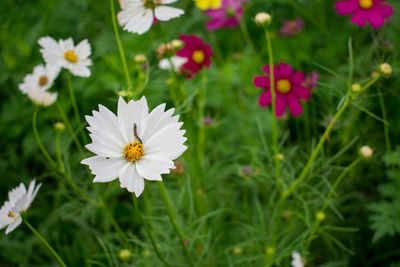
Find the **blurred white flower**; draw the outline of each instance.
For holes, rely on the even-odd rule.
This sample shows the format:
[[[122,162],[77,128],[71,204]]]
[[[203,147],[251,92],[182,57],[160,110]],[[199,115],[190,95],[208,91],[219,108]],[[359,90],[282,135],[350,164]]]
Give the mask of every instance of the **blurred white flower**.
[[[52,38],[47,36],[48,37],[42,37],[38,42],[43,49],[40,50],[46,63],[62,67],[67,69],[74,75],[84,77],[89,77],[91,73],[88,66],[92,65],[92,61],[89,57],[91,54],[91,47],[86,39],[80,42],[78,45],[74,46],[72,38],[56,41]]]
[[[12,190],[8,193],[9,200],[5,202],[0,210],[0,229],[7,227],[5,233],[8,234],[21,224],[22,221],[21,212],[25,212],[30,206],[38,191],[41,185],[41,184],[35,187],[35,178],[29,185],[28,192],[26,189],[25,185],[22,183],[17,187]]]
[[[292,267],[304,267],[304,262],[301,256],[297,251],[293,251],[292,254],[292,259],[291,263]]]
[[[187,58],[180,57],[176,56],[174,56],[169,59],[167,58],[160,60],[159,64],[159,68],[162,69],[167,70],[171,70],[171,63],[172,62],[175,72],[179,72],[182,66],[183,65],[187,62]],[[169,61],[171,60],[171,62]]]
[[[134,193],[138,198],[144,189],[144,179],[162,181],[161,174],[169,173],[171,168],[175,168],[173,161],[181,155],[187,148],[183,143],[187,140],[184,136],[186,130],[179,130],[184,123],[178,122],[179,115],[173,116],[174,108],[164,112],[166,104],[160,104],[150,114],[145,96],[137,101],[130,100],[127,104],[121,96],[119,99],[117,116],[104,106],[99,105],[99,111],[93,111],[93,116],[86,116],[92,142],[85,147],[97,155],[84,160],[80,163],[88,165],[95,177],[93,182],[110,182],[119,177],[120,186]]]
[[[58,94],[56,93],[52,93],[42,89],[34,87],[30,87],[32,88],[28,88],[27,93],[28,97],[32,100],[31,101],[40,106],[45,107],[52,105],[57,99]]]
[[[19,84],[19,88],[22,93],[27,94],[29,88],[33,87],[38,88],[42,90],[48,90],[52,85],[54,81],[57,77],[60,71],[60,67],[55,65],[45,65],[41,64],[41,65],[36,66],[31,74],[27,74],[23,79],[23,83]]]
[[[120,25],[124,27],[124,30],[134,33],[142,34],[148,31],[151,27],[154,21],[154,18],[161,21],[167,21],[173,18],[179,17],[180,15],[185,14],[183,10],[176,8],[163,5],[168,4],[176,2],[178,0],[120,0],[120,5],[122,10],[118,14],[118,20]]]

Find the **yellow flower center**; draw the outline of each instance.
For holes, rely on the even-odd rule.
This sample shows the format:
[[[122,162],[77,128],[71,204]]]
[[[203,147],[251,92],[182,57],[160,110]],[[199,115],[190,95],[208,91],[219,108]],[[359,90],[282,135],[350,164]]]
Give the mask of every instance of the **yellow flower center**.
[[[130,143],[124,147],[124,157],[127,161],[132,162],[136,161],[141,158],[144,154],[143,148],[143,144],[142,143],[138,141],[130,142]]]
[[[143,3],[146,8],[151,9],[156,9],[154,8],[158,6],[161,5],[161,0],[142,0]]]
[[[64,58],[68,61],[72,63],[76,63],[78,59],[78,57],[74,51],[72,50],[70,50],[64,53]]]
[[[14,217],[14,215],[12,211],[9,211],[8,216],[8,217],[12,217],[10,218]]]
[[[201,50],[195,50],[192,55],[192,58],[195,63],[199,64],[203,63],[205,59],[205,55],[203,51]]]
[[[371,0],[359,0],[359,4],[362,9],[368,9],[372,7],[373,5],[373,1]]]
[[[212,9],[219,9],[222,5],[222,0],[195,0],[195,3],[198,8],[203,10]]]
[[[45,76],[41,76],[39,79],[39,86],[45,86],[48,82],[48,78]]]
[[[289,92],[290,92],[291,88],[291,84],[289,80],[285,79],[282,79],[277,81],[277,90],[282,93],[285,94]]]

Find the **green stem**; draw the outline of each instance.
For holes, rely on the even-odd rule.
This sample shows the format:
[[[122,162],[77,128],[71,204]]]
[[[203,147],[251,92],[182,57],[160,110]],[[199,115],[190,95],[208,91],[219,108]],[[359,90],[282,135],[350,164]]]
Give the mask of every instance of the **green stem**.
[[[290,187],[287,191],[284,192],[284,195],[287,196],[291,194],[297,187],[300,184],[307,174],[312,164],[315,160],[332,129],[334,125],[338,119],[349,105],[350,101],[350,99],[346,99],[345,101],[339,110],[335,115],[326,129],[318,143],[307,163],[300,175]]]
[[[25,218],[23,218],[23,220],[25,224],[42,242],[49,250],[54,256],[61,265],[61,266],[65,267],[67,266],[61,258],[49,244],[37,231],[33,228]]]
[[[100,206],[103,210],[106,216],[111,223],[111,224],[115,229],[122,240],[124,244],[126,242],[127,238],[123,231],[121,229],[114,217],[111,213],[110,211],[103,200],[101,198],[100,202]]]
[[[113,28],[118,47],[119,50],[122,63],[122,64],[126,78],[126,79],[128,86],[128,91],[133,91],[133,87],[131,79],[126,61],[126,59],[122,44],[120,38],[117,26],[116,17],[115,13],[114,0],[110,0],[110,5],[111,13]]]
[[[38,106],[37,105],[34,111],[32,121],[32,125],[36,141],[43,154],[51,166],[52,165],[55,169],[59,170],[57,163],[54,161],[45,148],[40,138],[40,136],[37,129],[37,117],[38,111],[40,107]]]
[[[59,131],[57,131],[56,140],[56,155],[58,163],[60,167],[60,172],[63,173],[65,172],[64,164],[63,163],[61,153],[60,142],[60,138],[61,132]]]
[[[56,105],[60,114],[62,118],[62,119],[67,127],[68,131],[70,132],[71,136],[73,139],[76,145],[76,146],[81,154],[83,153],[82,146],[79,140],[74,132],[74,131],[71,125],[60,104],[57,101]]]
[[[255,49],[249,33],[246,25],[242,19],[237,18],[238,22],[239,20],[239,25],[243,36],[245,40],[250,46],[253,51],[255,51]]]
[[[67,181],[70,186],[81,195],[83,199],[84,199],[89,203],[95,205],[93,206],[97,206],[99,204],[94,201],[78,186],[69,175],[65,172],[63,174]]]
[[[277,156],[278,152],[278,147],[277,124],[275,111],[276,101],[275,83],[274,70],[274,62],[273,53],[270,36],[269,32],[267,28],[265,28],[265,32],[267,43],[269,59],[269,64],[270,72],[269,76],[270,80],[271,100],[272,106],[272,124],[273,146],[273,155],[275,163],[276,174],[276,178],[278,186],[278,187],[281,191],[282,184],[281,183],[280,162]]]
[[[79,125],[79,129],[82,136],[83,140],[85,144],[89,142],[88,141],[84,131],[81,130],[82,124],[80,117],[80,115],[77,104],[75,98],[74,91],[72,86],[71,73],[69,72],[67,72],[67,79],[69,91],[70,96],[72,105],[74,110],[75,117]]]
[[[326,209],[328,206],[329,202],[332,197],[338,186],[346,175],[349,172],[360,162],[362,158],[359,157],[343,170],[341,174],[340,174],[331,188],[324,202],[324,204],[320,212],[324,213]],[[321,221],[317,219],[314,223],[310,232],[310,236],[308,238],[306,242],[305,249],[305,251],[307,251],[315,234],[317,231]]]
[[[203,85],[199,92],[198,101],[199,116],[198,121],[199,132],[198,133],[198,157],[200,168],[204,167],[203,166],[204,151],[205,141],[205,129],[204,122],[205,114],[204,116],[205,110],[206,95],[207,85],[207,75],[205,71],[203,71],[202,76],[202,83]]]
[[[193,267],[194,266],[194,262],[191,254],[186,244],[184,236],[182,231],[178,225],[176,221],[176,217],[174,212],[167,192],[164,186],[163,182],[157,182],[158,187],[165,207],[168,215],[173,226],[179,238],[185,254],[189,263],[189,265]]]
[[[140,220],[144,226],[147,233],[149,237],[155,252],[161,262],[163,262],[165,266],[171,266],[162,256],[156,244],[155,239],[153,236],[152,230],[150,228],[148,224],[144,219],[141,214],[136,196],[133,194],[132,193],[132,198],[136,214],[138,215]]]

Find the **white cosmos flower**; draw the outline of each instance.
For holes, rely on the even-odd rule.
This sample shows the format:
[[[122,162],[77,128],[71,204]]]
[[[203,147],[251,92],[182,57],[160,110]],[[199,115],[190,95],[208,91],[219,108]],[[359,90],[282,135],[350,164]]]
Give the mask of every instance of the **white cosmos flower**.
[[[297,251],[293,251],[292,254],[292,259],[291,263],[292,267],[304,267],[304,261],[301,256]]]
[[[23,79],[23,83],[19,84],[19,90],[25,94],[26,94],[31,87],[35,87],[39,88],[43,90],[47,90],[52,86],[53,82],[57,77],[60,71],[60,67],[55,65],[45,65],[41,64],[41,65],[36,66],[31,74],[27,74]]]
[[[32,88],[28,88],[27,93],[28,97],[32,100],[31,101],[40,106],[45,107],[52,105],[57,99],[58,94],[49,92],[36,87],[30,87]]]
[[[47,36],[48,37],[42,37],[38,42],[43,49],[40,50],[46,63],[62,67],[67,69],[73,74],[77,76],[85,77],[89,77],[91,73],[88,66],[92,65],[92,61],[89,57],[91,54],[91,47],[86,39],[80,42],[78,45],[74,46],[72,38],[56,41],[52,38]]]
[[[138,198],[144,189],[144,179],[162,181],[161,174],[168,174],[171,168],[175,168],[173,161],[181,155],[187,148],[183,143],[187,140],[184,136],[185,130],[180,129],[183,123],[178,121],[179,115],[173,116],[174,109],[164,110],[166,105],[162,104],[158,106],[149,113],[147,102],[145,96],[137,101],[130,100],[127,104],[121,96],[119,99],[117,116],[104,106],[99,105],[99,111],[93,111],[93,116],[86,116],[92,142],[85,147],[97,155],[84,160],[80,163],[88,165],[95,177],[93,182],[109,182],[119,178],[120,186],[134,193]]]
[[[173,18],[179,17],[180,15],[184,14],[184,11],[180,9],[167,6],[163,4],[168,4],[176,2],[178,0],[120,0],[120,5],[122,10],[118,14],[118,20],[120,25],[124,27],[124,30],[134,33],[142,34],[148,31],[151,27],[154,21],[154,18],[161,21],[167,21]]]
[[[25,185],[22,183],[17,187],[12,190],[8,193],[9,200],[5,202],[0,210],[0,229],[7,227],[5,233],[8,234],[21,224],[22,221],[21,212],[25,212],[30,206],[38,191],[41,185],[40,183],[35,189],[35,179],[29,185],[28,192],[26,189]]]
[[[183,65],[187,62],[187,58],[180,57],[176,56],[174,56],[169,59],[167,58],[161,59],[159,63],[159,68],[162,69],[167,70],[171,70],[171,63],[172,62],[175,72],[179,72],[182,66]]]

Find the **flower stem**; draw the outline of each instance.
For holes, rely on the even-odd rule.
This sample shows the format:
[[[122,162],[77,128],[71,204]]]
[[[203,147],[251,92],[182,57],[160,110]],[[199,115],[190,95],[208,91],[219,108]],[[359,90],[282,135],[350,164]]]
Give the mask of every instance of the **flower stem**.
[[[162,256],[158,248],[154,238],[153,235],[152,231],[147,223],[142,216],[139,208],[138,201],[135,195],[133,194],[132,193],[132,198],[136,214],[138,215],[141,222],[142,222],[149,237],[155,252],[161,262],[163,262],[165,266],[171,266]]]
[[[185,254],[189,263],[189,265],[193,267],[194,266],[194,262],[191,254],[186,244],[184,236],[182,231],[178,225],[176,221],[176,217],[174,212],[167,192],[164,186],[163,182],[157,182],[158,187],[168,215],[173,226],[178,235]]]
[[[76,146],[81,154],[83,153],[82,146],[77,136],[74,132],[72,127],[60,104],[57,101],[56,105],[60,114],[62,118],[62,119],[67,127],[68,131],[70,132],[71,136],[73,139],[76,145]]]
[[[275,162],[276,175],[276,179],[278,184],[278,188],[281,189],[282,184],[281,183],[280,162],[277,156],[278,152],[278,145],[277,126],[275,109],[276,103],[275,81],[274,72],[274,63],[273,52],[271,43],[270,34],[267,28],[265,28],[265,32],[267,43],[269,59],[269,63],[270,73],[269,75],[270,79],[271,101],[272,105],[272,124],[273,146],[273,155]]]
[[[112,226],[113,226],[124,243],[126,242],[127,238],[126,236],[121,229],[114,217],[111,213],[103,200],[101,198],[100,205],[100,206],[103,210],[106,216],[110,222]]]
[[[355,161],[353,161],[350,165],[346,167],[338,177],[333,185],[330,190],[325,200],[322,208],[320,212],[324,213],[328,205],[329,201],[333,195],[333,194],[336,190],[338,186],[346,175],[360,162],[362,158],[358,157]],[[307,251],[315,234],[317,231],[321,221],[317,219],[314,223],[310,232],[310,235],[307,240],[306,243],[304,250]]]
[[[65,267],[67,266],[61,258],[49,244],[37,231],[33,228],[25,218],[23,218],[23,220],[25,224],[42,242],[49,250],[54,256],[61,265],[61,266]]]
[[[198,157],[200,168],[203,168],[205,139],[205,129],[204,122],[205,114],[204,116],[205,110],[206,97],[207,85],[207,76],[205,71],[203,71],[202,76],[202,87],[199,92],[198,99],[198,107],[199,111],[198,124],[199,129],[198,134]]]
[[[110,0],[110,5],[111,13],[113,28],[119,51],[122,63],[122,64],[126,78],[126,79],[128,86],[128,91],[133,91],[133,87],[127,64],[125,55],[122,44],[120,38],[117,26],[116,17],[115,13],[114,0]]]
[[[60,144],[60,138],[61,132],[59,131],[57,131],[56,140],[56,152],[57,160],[59,164],[60,168],[60,172],[64,173],[65,171],[64,165],[62,160]]]
[[[89,142],[88,141],[86,135],[85,136],[84,131],[81,131],[82,123],[80,118],[80,114],[78,108],[75,98],[74,91],[72,85],[71,75],[70,72],[67,72],[67,79],[69,91],[70,96],[72,105],[74,110],[75,117],[79,125],[80,132],[82,136],[83,140],[85,144]]]
[[[42,142],[40,138],[40,136],[37,129],[37,117],[38,111],[40,107],[38,106],[36,106],[33,114],[32,121],[32,125],[36,141],[43,154],[51,166],[58,170],[59,170],[57,163],[54,161],[47,151]]]

